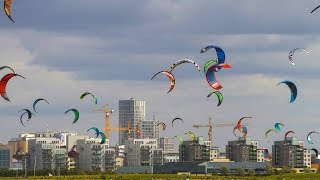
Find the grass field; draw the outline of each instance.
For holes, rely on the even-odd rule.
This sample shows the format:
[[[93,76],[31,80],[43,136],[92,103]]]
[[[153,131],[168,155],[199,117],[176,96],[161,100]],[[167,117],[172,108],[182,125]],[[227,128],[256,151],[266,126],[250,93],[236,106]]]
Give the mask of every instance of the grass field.
[[[155,180],[185,180],[187,176],[185,175],[162,174],[126,174],[122,175],[86,175],[64,176],[39,176],[33,177],[31,176],[27,178],[30,179],[38,179],[36,180],[45,179],[56,179],[54,180],[65,179],[73,180],[80,179],[85,179],[89,180],[98,179],[110,179],[117,180],[115,179],[121,180],[119,179],[126,180],[148,180],[146,179]],[[320,174],[296,174],[292,173],[292,174],[277,175],[265,176],[241,176],[243,177],[235,176],[203,176],[205,175],[200,176],[190,175],[189,178],[191,180],[197,180],[201,179],[203,180],[207,179],[218,180],[232,180],[230,179],[237,180],[297,180],[295,179],[307,180],[311,179],[312,180],[320,180]],[[0,179],[17,179],[14,177],[6,178],[0,177]],[[20,177],[19,179],[26,179],[21,177]]]

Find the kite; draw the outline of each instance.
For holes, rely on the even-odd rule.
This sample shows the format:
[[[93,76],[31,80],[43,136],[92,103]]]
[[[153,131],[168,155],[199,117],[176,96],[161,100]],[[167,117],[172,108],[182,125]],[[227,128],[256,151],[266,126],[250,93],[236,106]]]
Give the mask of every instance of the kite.
[[[1,66],[0,69],[0,71],[4,69],[10,69],[15,75],[15,72],[11,67],[7,66]]]
[[[193,63],[191,64],[195,65],[199,72],[201,71],[199,65],[195,62],[193,60],[187,59],[183,59],[178,61],[173,64],[168,72],[170,72],[170,74],[173,70],[175,68],[179,65],[185,63]]]
[[[315,133],[318,134],[319,134],[319,132],[313,131],[312,131],[308,133],[307,137],[307,141],[309,144],[313,144],[313,142],[311,138],[311,134]]]
[[[219,90],[223,88],[220,84],[216,79],[215,71],[214,71],[216,67],[216,65],[212,66],[211,66],[206,73],[206,79],[210,87],[211,87],[216,90]]]
[[[296,51],[300,50],[301,51],[305,51],[303,52],[309,53],[306,49],[302,48],[294,48],[296,49],[292,49],[289,53],[288,58],[292,65],[296,65],[295,64],[293,61],[293,56]]]
[[[80,101],[81,100],[86,96],[90,94],[93,98],[95,102],[96,105],[97,103],[97,99],[93,94],[89,92],[87,92],[83,93],[80,97]]]
[[[99,131],[100,132],[98,128],[94,127],[92,127],[88,129],[87,132],[91,130],[94,130],[96,135],[96,139],[99,135]]]
[[[242,125],[241,127],[242,131],[243,137],[246,137],[248,132],[247,128],[246,127]],[[233,130],[233,132],[234,136],[238,137],[235,132],[237,130],[239,130],[241,132],[236,125]]]
[[[100,136],[101,136],[101,140],[100,144],[104,144],[106,141],[106,137],[104,133],[103,132],[99,132]]]
[[[69,112],[70,111],[72,111],[73,112],[75,117],[74,118],[73,124],[77,122],[79,118],[79,111],[75,109],[70,109],[66,111],[65,114]]]
[[[34,117],[34,114],[28,109],[23,109],[17,112],[25,111],[27,112],[25,112],[20,116],[20,120],[21,124],[25,127],[24,122],[23,124],[22,117],[25,115],[23,114],[28,114],[28,118],[27,121],[28,121],[32,118],[32,114]]]
[[[18,160],[18,161],[22,159],[25,154],[26,153],[21,152],[21,147],[19,147],[13,156],[14,159]]]
[[[206,48],[201,49],[200,53],[203,53],[209,50],[210,49],[214,48],[216,52],[217,58],[217,63],[215,64],[223,64],[225,61],[225,54],[223,50],[221,50],[223,49],[219,47],[214,45],[210,45],[208,46],[204,47]],[[217,72],[218,71],[222,68],[220,67],[216,67],[218,68]]]
[[[156,76],[161,73],[166,75],[170,81],[170,88],[168,92],[167,93],[171,92],[173,89],[175,85],[175,78],[174,77],[170,72],[166,71],[161,71],[157,73],[151,78],[151,80]]]
[[[141,136],[141,132],[138,128],[134,128],[134,131],[137,133],[137,137],[140,138]]]
[[[218,62],[215,60],[208,60],[205,64],[203,68],[204,73],[205,75],[208,69],[212,64]]]
[[[267,148],[262,148],[264,156],[265,159],[267,157],[269,153]]]
[[[290,103],[294,102],[297,96],[297,88],[295,84],[293,82],[289,81],[283,81],[277,84],[278,85],[282,83],[286,84],[289,88],[291,92],[291,94]]]
[[[37,113],[35,108],[36,104],[40,101],[44,101],[47,102],[48,105],[50,103],[46,100],[42,98],[38,98],[40,99],[35,100],[33,104],[33,108],[36,113]]]
[[[289,131],[285,133],[285,139],[286,139],[288,134],[292,133],[296,133],[293,131]]]
[[[279,133],[277,131],[273,129],[270,129],[266,131],[265,134],[265,138],[268,139],[269,142],[268,135],[270,132],[274,132]]]
[[[60,133],[56,133],[52,136],[55,138],[60,140],[58,141],[62,142],[59,144],[63,144],[64,140],[64,135],[63,137],[62,133],[58,132]]]
[[[174,137],[178,139],[181,146],[182,143],[183,145],[183,138],[179,135],[175,135]]]
[[[243,133],[242,127],[243,127],[241,124],[242,120],[246,118],[253,118],[251,117],[243,117],[239,119],[237,123],[237,127],[239,131]]]
[[[174,118],[172,121],[172,128],[173,126],[174,121],[179,120],[183,122],[184,122],[182,119],[177,117],[178,118]]]
[[[320,7],[320,5],[318,6],[311,11],[311,13],[312,13]]]
[[[246,137],[248,132],[247,127],[243,126],[242,127],[243,137]]]
[[[189,134],[190,136],[190,141],[194,141],[195,139],[195,134],[191,131],[189,131],[184,134]]]
[[[238,129],[236,125],[233,130],[233,132],[234,136],[238,137],[235,133],[236,130]]]
[[[162,122],[161,122],[157,124],[157,126],[162,125],[163,132],[166,128],[166,124]]]
[[[68,157],[75,158],[77,158],[79,155],[78,151],[76,149],[76,145],[74,145],[71,149],[70,153],[69,151],[68,153]]]
[[[314,148],[310,149],[313,150],[315,153],[317,158],[318,156],[318,150]]]
[[[8,101],[10,101],[7,95],[6,91],[6,87],[9,80],[13,77],[18,76],[23,78],[24,79],[26,78],[18,74],[12,73],[8,73],[10,74],[7,74],[3,77],[2,78],[0,81],[0,93],[3,98]]]
[[[218,105],[216,106],[220,106],[223,100],[223,96],[221,92],[217,91],[214,91],[210,93],[207,95],[207,99],[208,98],[213,94],[215,94],[218,98]]]
[[[4,10],[9,19],[13,22],[16,22],[12,19],[11,14],[10,8],[11,4],[11,1],[13,0],[4,0]]]
[[[281,132],[281,130],[280,126],[284,126],[284,124],[282,123],[275,123],[274,127],[275,125],[275,130],[279,132],[280,130]]]

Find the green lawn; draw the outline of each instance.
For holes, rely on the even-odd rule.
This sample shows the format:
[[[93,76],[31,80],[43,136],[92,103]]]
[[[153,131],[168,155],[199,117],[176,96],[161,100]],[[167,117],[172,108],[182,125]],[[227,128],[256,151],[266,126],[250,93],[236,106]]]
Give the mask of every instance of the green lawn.
[[[62,179],[71,179],[69,180],[75,179],[108,179],[112,178],[113,180],[122,178],[124,180],[135,180],[146,179],[144,180],[150,179],[165,180],[169,179],[182,180],[186,179],[186,175],[161,174],[126,174],[122,175],[86,175],[64,176],[51,176],[53,177],[45,176],[39,176],[35,177],[29,176],[28,179],[38,179],[36,180],[45,179],[53,179],[57,180]],[[286,175],[282,175],[260,176],[255,176],[251,177],[245,176],[241,177],[237,176],[216,176],[218,175],[210,176],[199,176],[191,175],[190,174],[189,179],[201,179],[206,180],[204,179],[225,180],[232,180],[230,179],[237,180],[278,180],[286,179],[284,180],[305,179],[320,180],[320,174],[284,174]],[[16,179],[15,177],[5,178],[1,177],[0,179]],[[26,179],[21,177],[20,177],[19,179]]]

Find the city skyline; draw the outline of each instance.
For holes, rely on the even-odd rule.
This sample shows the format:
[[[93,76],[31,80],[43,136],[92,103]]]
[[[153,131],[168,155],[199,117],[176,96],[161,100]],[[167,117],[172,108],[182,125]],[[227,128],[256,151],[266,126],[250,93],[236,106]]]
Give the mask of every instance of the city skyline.
[[[275,140],[283,139],[283,134],[289,130],[295,131],[298,138],[305,141],[308,132],[319,129],[319,113],[317,109],[319,93],[318,88],[318,69],[320,64],[317,60],[319,45],[319,12],[309,13],[318,4],[314,2],[288,1],[244,1],[240,2],[226,1],[202,1],[198,3],[191,1],[140,1],[136,2],[126,1],[94,1],[89,7],[84,0],[70,1],[37,2],[31,0],[27,2],[13,2],[11,13],[16,22],[14,24],[3,14],[0,18],[0,38],[2,42],[0,50],[2,65],[7,65],[13,68],[27,79],[13,79],[8,85],[8,92],[11,102],[1,101],[0,106],[1,119],[4,125],[0,132],[0,142],[5,143],[20,132],[45,130],[47,126],[52,130],[67,129],[85,133],[91,126],[104,127],[104,115],[91,111],[108,103],[111,109],[116,110],[120,99],[136,98],[146,100],[146,118],[151,119],[155,111],[158,119],[167,123],[169,129],[160,132],[160,136],[167,135],[171,137],[177,134],[169,123],[174,117],[181,117],[185,123],[177,128],[182,132],[191,130],[207,139],[207,129],[193,129],[192,124],[207,123],[209,116],[217,123],[234,123],[243,116],[253,116],[248,122],[248,136],[263,142],[264,132],[278,122],[286,124]],[[219,45],[225,50],[227,62],[233,67],[217,75],[223,87],[224,102],[217,108],[215,97],[206,98],[207,94],[212,91],[205,80],[203,73],[196,71],[192,65],[185,65],[175,69],[176,85],[173,91],[166,94],[169,85],[165,77],[158,77],[151,81],[152,75],[161,70],[170,68],[173,62],[186,58],[194,60],[202,67],[207,59],[212,58],[210,53],[201,54],[200,49],[211,44]],[[38,114],[22,127],[19,121],[20,115],[18,111],[23,108],[31,108],[33,100],[40,97],[46,98],[51,104],[38,107]],[[213,144],[222,147],[226,141],[235,139],[231,128],[213,128]],[[293,80],[298,87],[298,97],[294,103],[289,104],[289,92],[286,86],[276,86],[281,80]],[[288,60],[288,52],[295,47],[304,47],[311,53],[295,55],[295,67]],[[80,109],[80,119],[76,124],[72,124],[72,117],[63,113],[72,106]],[[88,100],[79,101],[79,96],[86,91],[90,91],[98,97],[97,107]],[[314,146],[306,144],[307,148],[319,148],[320,137],[314,136]],[[117,112],[111,116],[111,124],[117,127]],[[111,138],[118,138],[118,132],[112,132]],[[266,140],[262,146],[270,146]]]

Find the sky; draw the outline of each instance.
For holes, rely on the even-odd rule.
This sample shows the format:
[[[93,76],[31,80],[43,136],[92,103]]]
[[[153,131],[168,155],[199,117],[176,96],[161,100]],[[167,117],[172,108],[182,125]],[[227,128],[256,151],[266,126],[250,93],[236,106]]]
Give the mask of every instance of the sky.
[[[254,117],[243,121],[248,125],[248,136],[252,139],[259,140],[260,146],[270,148],[271,144],[264,139],[264,132],[273,127],[277,121],[286,124],[277,135],[271,136],[272,140],[282,140],[286,131],[292,130],[299,139],[305,140],[309,131],[320,131],[319,110],[319,74],[320,62],[318,58],[320,54],[320,10],[310,13],[320,2],[311,1],[287,0],[280,1],[244,0],[240,2],[228,0],[221,1],[213,0],[169,0],[165,1],[147,0],[132,1],[128,0],[91,0],[89,5],[87,0],[50,1],[30,0],[27,1],[12,1],[11,14],[16,23],[12,23],[2,10],[0,16],[0,64],[9,66],[27,79],[15,77],[8,83],[7,92],[11,102],[1,100],[0,105],[1,119],[3,123],[0,133],[0,142],[5,143],[12,137],[17,137],[19,133],[50,130],[69,130],[76,131],[80,134],[87,134],[86,130],[93,126],[103,129],[104,123],[104,114],[93,113],[93,109],[103,107],[107,102],[114,112],[111,117],[111,126],[118,127],[118,100],[133,98],[146,101],[146,118],[152,119],[154,112],[159,120],[167,124],[167,129],[160,132],[160,136],[169,137],[179,134],[188,139],[184,133],[190,130],[195,132],[196,136],[203,136],[207,138],[207,128],[193,129],[192,124],[207,124],[209,116],[217,124],[226,124],[235,123],[243,116]],[[176,68],[173,73],[176,79],[175,89],[167,95],[170,84],[165,76],[159,76],[151,81],[150,79],[156,72],[169,69],[173,63],[184,58],[191,59],[198,63],[202,68],[206,61],[214,57],[214,49],[200,54],[201,49],[208,45],[217,45],[224,49],[227,63],[231,64],[232,68],[221,70],[216,76],[222,85],[223,103],[217,108],[217,97],[206,97],[213,90],[207,83],[203,72],[198,72],[192,64],[184,64]],[[235,140],[232,126],[213,129],[213,143],[224,151],[228,140]],[[19,121],[20,115],[18,111],[24,108],[32,108],[33,101],[41,97],[47,99],[50,104],[39,103],[36,116],[22,126]],[[297,85],[298,95],[295,103],[289,103],[290,92],[287,86],[277,84],[284,80],[290,80]],[[98,96],[98,106],[94,105],[90,99],[79,100],[80,95],[87,90]],[[69,108],[80,109],[80,119],[76,124],[72,124],[72,115],[63,114]],[[294,56],[295,66],[290,65],[288,54],[292,48],[306,48],[310,53],[297,52]],[[320,148],[320,135],[314,134],[314,145],[305,144],[307,148]],[[182,118],[185,122],[172,129],[171,120],[176,117]],[[111,132],[111,144],[118,144],[118,132]],[[9,70],[1,70],[0,75],[5,75]]]

